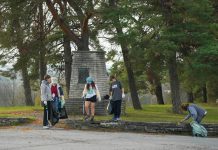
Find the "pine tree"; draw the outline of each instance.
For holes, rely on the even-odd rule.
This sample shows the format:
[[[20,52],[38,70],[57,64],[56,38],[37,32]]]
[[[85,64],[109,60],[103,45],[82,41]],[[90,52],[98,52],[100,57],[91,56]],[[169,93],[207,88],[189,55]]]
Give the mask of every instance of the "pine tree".
[[[180,84],[178,70],[178,63],[182,63],[183,59],[193,53],[201,47],[207,45],[207,40],[209,39],[214,40],[210,37],[208,29],[211,23],[211,14],[213,10],[210,1],[206,0],[192,0],[188,2],[187,1],[163,0],[156,0],[154,1],[148,1],[151,6],[153,6],[153,11],[161,16],[161,21],[163,25],[160,33],[160,37],[156,41],[156,49],[160,49],[161,53],[164,54],[165,58],[169,71],[169,75],[170,81],[173,106],[173,112],[181,113],[180,108],[181,101],[179,92],[180,88]]]

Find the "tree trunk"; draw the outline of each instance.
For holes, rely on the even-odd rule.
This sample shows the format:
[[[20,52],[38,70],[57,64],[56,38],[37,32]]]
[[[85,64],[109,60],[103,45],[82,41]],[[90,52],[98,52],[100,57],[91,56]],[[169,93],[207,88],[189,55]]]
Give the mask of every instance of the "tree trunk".
[[[182,112],[180,108],[181,104],[180,95],[180,87],[177,71],[176,56],[176,52],[174,52],[174,56],[172,56],[169,60],[168,64],[169,68],[169,74],[171,90],[171,96],[173,108],[172,109],[174,113],[180,113],[178,114],[182,113]]]
[[[25,102],[27,106],[33,106],[34,104],[33,100],[32,99],[31,90],[29,78],[27,68],[26,62],[23,62],[24,66],[23,64],[21,69],[22,73],[23,83],[25,95]]]
[[[176,53],[177,52],[173,52],[174,54],[170,56],[169,61],[168,59],[169,74],[171,90],[171,95],[173,108],[172,109],[174,113],[182,113],[181,109],[180,108],[181,103],[180,96],[180,88],[178,76],[177,71]],[[172,16],[173,13],[172,10],[173,1],[171,0],[160,0],[161,3],[160,3],[163,10],[163,14],[165,21],[167,27],[172,27],[174,23],[174,20]]]
[[[20,27],[21,27],[18,18],[16,18],[13,20],[14,30],[16,31],[14,35],[16,38],[16,45],[19,52],[20,57],[17,63],[19,64],[19,69],[21,69],[23,81],[24,92],[25,96],[25,102],[27,106],[33,106],[34,104],[33,99],[32,101],[31,89],[29,77],[28,72],[28,68],[27,63],[29,58],[28,57],[28,52],[29,54],[28,47],[27,49],[24,43],[23,44],[24,39],[22,39],[23,35],[23,34]],[[15,11],[14,9],[13,11]]]
[[[33,100],[32,99],[32,94],[31,90],[30,81],[28,73],[28,68],[27,64],[28,60],[28,55],[27,51],[28,51],[25,47],[25,46],[20,43],[19,44],[18,48],[20,56],[20,57],[18,61],[19,65],[19,69],[21,69],[22,75],[23,84],[25,97],[25,102],[27,106],[33,106],[34,104]]]
[[[134,109],[142,109],[139,99],[136,86],[135,81],[134,75],[131,64],[129,61],[128,56],[128,50],[124,48],[122,48],[123,58],[124,56],[124,62],[127,70],[128,78],[129,87],[131,95],[133,105]],[[122,45],[121,47],[123,47]]]
[[[193,92],[187,92],[188,101],[189,103],[193,103],[194,101],[194,97]]]
[[[203,102],[206,103],[208,102],[207,94],[207,90],[206,83],[205,83],[202,88],[203,98]]]
[[[157,103],[160,104],[164,104],[163,96],[162,91],[162,87],[160,82],[158,81],[159,82],[155,82],[155,94],[157,99]]]
[[[83,21],[81,27],[81,40],[83,47],[83,49],[81,50],[85,51],[89,51],[89,36],[90,38],[89,33],[89,27],[88,23],[89,19],[93,16],[92,15],[91,13],[88,14],[87,12],[87,14],[83,19]]]
[[[128,77],[129,88],[130,90],[131,96],[134,109],[142,109],[139,99],[136,86],[134,75],[132,67],[129,56],[129,51],[127,45],[127,41],[123,40],[124,39],[119,39],[119,42],[121,46],[124,62],[127,71]],[[125,35],[124,34],[122,30],[122,26],[120,25],[119,16],[116,16],[113,21],[113,24],[116,30],[118,37],[121,36]],[[116,9],[117,7],[115,1],[116,0],[109,0],[109,5],[112,9]]]
[[[157,103],[160,104],[164,104],[163,96],[162,92],[162,88],[160,80],[160,77],[154,73],[152,69],[150,68],[152,67],[147,67],[146,70],[147,79],[151,85],[155,86],[155,94],[157,99]]]
[[[46,63],[45,58],[45,50],[44,49],[40,49],[39,54],[39,67],[40,81],[44,80],[44,76],[46,75],[47,71]]]
[[[71,52],[70,39],[69,40],[68,36],[64,35],[63,40],[64,38],[64,53],[65,69],[65,76],[66,86],[67,96],[69,96],[70,84],[71,76],[72,66],[71,68],[72,62],[72,56]]]
[[[39,37],[38,41],[40,46],[39,47],[39,71],[40,81],[44,80],[44,77],[47,71],[46,63],[45,58],[46,52],[46,48],[44,44],[45,37],[44,28],[44,22],[43,9],[43,5],[41,2],[39,5],[39,26],[38,24],[39,28]]]

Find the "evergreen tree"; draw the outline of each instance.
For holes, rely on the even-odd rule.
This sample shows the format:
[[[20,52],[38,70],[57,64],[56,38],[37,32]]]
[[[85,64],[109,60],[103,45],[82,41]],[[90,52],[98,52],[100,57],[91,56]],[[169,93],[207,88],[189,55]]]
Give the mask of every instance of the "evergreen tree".
[[[193,53],[201,47],[207,45],[208,39],[214,40],[210,36],[208,29],[212,20],[211,21],[211,16],[212,10],[211,3],[207,0],[193,0],[188,2],[184,1],[179,1],[169,0],[165,1],[161,0],[156,0],[154,1],[148,1],[151,6],[153,6],[153,11],[161,16],[161,21],[163,25],[160,33],[160,37],[154,42],[157,50],[159,48],[162,54],[164,54],[167,66],[168,66],[169,72],[170,81],[172,98],[173,106],[173,112],[179,113],[181,112],[179,107],[181,103],[179,91],[180,89],[180,84],[178,70],[178,63],[182,63],[183,59]]]
[[[17,62],[14,67],[18,70],[21,70],[23,82],[23,84],[25,92],[25,97],[26,105],[33,105],[34,103],[32,99],[30,83],[30,80],[28,70],[28,65],[30,57],[31,49],[31,44],[30,40],[28,36],[30,33],[30,28],[32,16],[30,14],[30,7],[32,3],[29,1],[1,1],[1,6],[3,6],[3,8],[9,8],[4,10],[1,10],[2,16],[1,23],[0,21],[1,27],[1,37],[0,39],[1,47],[4,48],[9,51],[14,50],[18,52],[18,57],[14,57],[14,59],[17,58]],[[17,52],[13,51],[13,54]]]

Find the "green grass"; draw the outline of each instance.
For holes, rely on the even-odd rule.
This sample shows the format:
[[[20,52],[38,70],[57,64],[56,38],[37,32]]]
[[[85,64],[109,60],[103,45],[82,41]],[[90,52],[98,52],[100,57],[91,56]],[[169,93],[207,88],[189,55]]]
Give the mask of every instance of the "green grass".
[[[143,109],[141,110],[134,110],[133,108],[129,107],[126,108],[126,115],[121,115],[122,120],[140,122],[177,122],[184,118],[185,117],[187,113],[181,114],[173,114],[171,110],[171,105],[143,105]],[[29,107],[27,106],[17,106],[15,107],[0,107],[0,117],[27,117],[33,119],[33,116],[31,116],[31,112],[38,111],[44,109],[40,106]],[[207,110],[208,113],[206,117],[203,119],[203,123],[218,123],[218,104],[198,104],[200,105]],[[96,116],[95,119],[99,121],[100,120],[109,120],[113,117],[110,115],[106,116]],[[30,111],[29,115],[25,116],[24,116],[22,112],[25,112],[25,115],[29,113]],[[82,115],[77,117],[82,118]],[[191,121],[191,120],[192,119],[188,120]]]
[[[13,107],[0,107],[0,116],[1,118],[6,117],[27,117],[31,119],[32,119],[34,118],[30,115],[26,116],[24,116],[22,112],[25,112],[26,113],[35,111],[42,110],[42,107],[38,106],[15,106]]]
[[[10,112],[23,111],[27,111],[38,110],[42,110],[42,107],[40,106],[11,106],[9,107],[0,107],[0,113],[3,112]]]
[[[141,110],[134,110],[134,109],[130,107],[126,109],[126,115],[123,115],[121,116],[122,120],[130,121],[143,122],[177,122],[184,118],[187,114],[188,113],[180,114],[173,114],[171,110],[172,105],[143,105],[143,109]],[[207,115],[203,120],[203,123],[218,123],[218,105],[216,104],[198,104],[200,105],[207,110],[208,114]],[[97,115],[96,120],[108,120],[112,118],[112,116],[98,116]],[[191,121],[191,119],[188,120]]]

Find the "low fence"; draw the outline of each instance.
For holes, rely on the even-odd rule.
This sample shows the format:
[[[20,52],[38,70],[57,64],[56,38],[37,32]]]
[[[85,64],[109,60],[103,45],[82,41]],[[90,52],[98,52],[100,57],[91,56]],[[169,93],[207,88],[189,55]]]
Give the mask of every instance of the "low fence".
[[[122,121],[120,122],[112,122],[106,121],[102,122],[88,123],[81,120],[66,120],[66,123],[69,128],[83,130],[92,130],[111,131],[129,132],[146,133],[165,134],[169,134],[186,135],[190,135],[192,134],[192,130],[190,124],[178,125],[174,123],[163,123],[157,122],[153,123],[135,122]],[[203,124],[203,126],[207,129],[208,133],[208,136],[218,136],[218,124]]]

